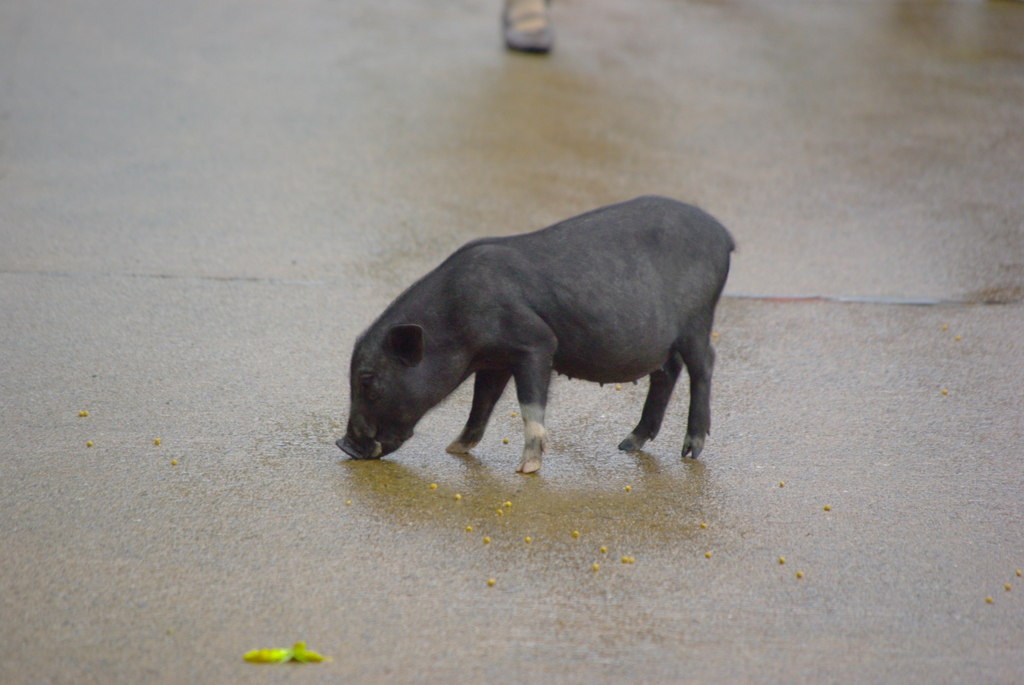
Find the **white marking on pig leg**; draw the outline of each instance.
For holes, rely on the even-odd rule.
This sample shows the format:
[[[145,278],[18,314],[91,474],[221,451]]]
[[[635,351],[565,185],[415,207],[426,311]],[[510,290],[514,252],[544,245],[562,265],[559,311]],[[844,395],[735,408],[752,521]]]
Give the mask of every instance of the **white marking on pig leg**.
[[[453,454],[466,454],[479,443],[473,441],[464,443],[460,435],[460,438],[455,440],[446,448],[446,452]]]
[[[541,468],[542,456],[547,450],[547,432],[544,426],[544,408],[538,405],[532,404],[526,405],[520,404],[521,414],[524,424],[524,447],[522,460],[516,472],[527,474],[535,472]]]

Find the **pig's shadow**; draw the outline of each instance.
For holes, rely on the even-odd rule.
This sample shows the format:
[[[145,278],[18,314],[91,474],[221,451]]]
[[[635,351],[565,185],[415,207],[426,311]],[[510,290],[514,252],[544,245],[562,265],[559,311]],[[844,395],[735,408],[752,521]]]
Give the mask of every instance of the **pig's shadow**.
[[[389,460],[359,461],[347,459],[340,461],[345,499],[356,500],[361,508],[372,510],[374,518],[404,524],[408,522],[454,532],[470,526],[481,534],[530,536],[563,536],[573,529],[611,541],[617,539],[661,540],[693,537],[714,514],[707,473],[703,462],[686,459],[672,466],[645,452],[636,452],[631,455],[639,467],[640,476],[627,487],[599,479],[546,479],[542,476],[501,475],[472,455],[457,457],[464,468],[453,476],[435,476],[422,469]]]

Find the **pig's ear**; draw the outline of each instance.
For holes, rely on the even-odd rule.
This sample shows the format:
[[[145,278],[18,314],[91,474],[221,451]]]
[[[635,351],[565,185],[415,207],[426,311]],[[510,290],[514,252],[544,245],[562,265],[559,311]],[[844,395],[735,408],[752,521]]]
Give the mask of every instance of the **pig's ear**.
[[[422,359],[424,353],[423,330],[419,325],[411,324],[394,325],[387,333],[384,344],[384,349],[387,354],[409,367],[416,367]]]

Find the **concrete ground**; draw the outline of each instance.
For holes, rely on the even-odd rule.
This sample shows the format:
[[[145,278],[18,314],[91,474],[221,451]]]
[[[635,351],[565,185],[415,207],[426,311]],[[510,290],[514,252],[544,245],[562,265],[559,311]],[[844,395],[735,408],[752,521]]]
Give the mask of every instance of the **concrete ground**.
[[[556,50],[547,59],[505,53],[498,38],[499,1],[20,2],[1,0],[0,17],[0,683],[593,682],[1021,683],[1024,674],[1024,467],[1024,2],[555,0]],[[382,462],[347,462],[333,444],[347,420],[347,361],[355,337],[397,293],[472,237],[528,231],[588,209],[649,192],[698,203],[730,227],[740,246],[718,315],[713,433],[699,462],[678,458],[685,427],[685,385],[679,389],[660,437],[639,454],[615,450],[638,417],[645,389],[555,381],[548,413],[552,447],[540,476],[516,476],[522,434],[511,390],[471,458],[444,453],[469,411],[466,387],[422,420],[415,438]],[[335,660],[312,666],[255,666],[242,661],[245,651],[302,641]],[[868,301],[763,299],[743,295],[864,298]]]

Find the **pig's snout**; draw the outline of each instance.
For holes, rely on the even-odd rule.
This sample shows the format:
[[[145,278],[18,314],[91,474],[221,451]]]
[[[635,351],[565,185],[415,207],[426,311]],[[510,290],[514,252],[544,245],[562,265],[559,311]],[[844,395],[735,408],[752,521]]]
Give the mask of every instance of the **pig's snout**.
[[[383,449],[381,443],[375,440],[368,440],[364,448],[357,445],[346,435],[346,436],[336,441],[336,445],[344,452],[354,459],[361,460],[378,458],[382,455]]]

